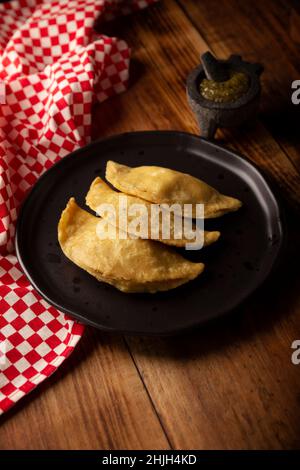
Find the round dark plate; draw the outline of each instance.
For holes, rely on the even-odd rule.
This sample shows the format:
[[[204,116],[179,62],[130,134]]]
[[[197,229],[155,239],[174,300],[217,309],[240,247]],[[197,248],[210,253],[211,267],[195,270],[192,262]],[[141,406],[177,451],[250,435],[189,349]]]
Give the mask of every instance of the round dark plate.
[[[237,306],[257,288],[266,279],[279,255],[282,245],[282,222],[279,206],[269,185],[258,169],[246,159],[229,150],[190,134],[170,131],[154,131],[123,134],[95,142],[70,154],[55,165],[40,178],[23,205],[18,219],[16,245],[18,259],[27,277],[43,298],[58,309],[85,323],[107,330],[130,333],[151,334],[169,334],[197,326],[205,321],[227,313]],[[182,250],[182,254],[190,259],[203,261],[206,265],[204,273],[195,280],[181,287],[164,293],[152,294],[126,294],[105,283],[101,283],[67,259],[63,254],[57,241],[57,226],[61,213],[70,197],[74,196],[78,204],[85,209],[85,196],[92,181],[98,175],[104,178],[106,163],[109,159],[132,166],[145,165],[159,165],[188,173],[204,180],[224,193],[241,199],[244,204],[241,210],[204,223],[206,229],[219,229],[222,235],[218,242],[197,252]]]

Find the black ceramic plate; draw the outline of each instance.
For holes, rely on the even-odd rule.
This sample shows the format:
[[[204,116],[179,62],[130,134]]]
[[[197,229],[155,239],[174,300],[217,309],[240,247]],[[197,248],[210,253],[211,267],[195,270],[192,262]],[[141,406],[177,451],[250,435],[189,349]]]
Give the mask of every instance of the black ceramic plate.
[[[124,134],[95,142],[71,154],[55,165],[40,178],[25,202],[19,215],[16,240],[17,255],[25,273],[36,290],[52,305],[85,323],[107,330],[130,333],[153,334],[169,334],[197,326],[203,322],[229,312],[247,297],[266,279],[279,255],[282,245],[282,222],[279,208],[271,188],[259,171],[248,161],[231,151],[193,135],[179,132],[140,132]],[[206,222],[205,229],[217,229],[221,231],[221,239],[216,243],[198,252],[182,251],[183,255],[192,260],[202,260],[206,265],[205,272],[194,281],[174,290],[157,294],[125,294],[108,285],[101,283],[69,261],[63,254],[57,242],[57,225],[61,214],[70,196],[74,196],[81,207],[85,207],[85,196],[92,180],[98,175],[104,178],[106,163],[110,159],[132,166],[145,165],[160,165],[191,174],[204,180],[224,193],[241,199],[245,205],[237,212]]]

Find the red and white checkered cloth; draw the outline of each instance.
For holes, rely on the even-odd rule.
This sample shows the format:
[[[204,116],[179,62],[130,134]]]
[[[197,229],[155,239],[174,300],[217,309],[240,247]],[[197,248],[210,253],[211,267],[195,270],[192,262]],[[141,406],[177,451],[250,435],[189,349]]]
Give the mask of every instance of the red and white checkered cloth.
[[[129,49],[125,41],[96,34],[93,29],[94,22],[101,14],[101,19],[109,19],[116,14],[125,13],[147,6],[156,0],[16,0],[0,5],[0,80],[4,82],[6,90],[6,104],[0,106],[0,415],[47,377],[52,374],[72,351],[83,333],[83,327],[49,305],[34,291],[21,271],[14,253],[14,234],[18,208],[28,190],[45,170],[62,157],[89,141],[91,130],[91,104],[96,99],[101,102],[110,96],[125,91],[128,77]]]

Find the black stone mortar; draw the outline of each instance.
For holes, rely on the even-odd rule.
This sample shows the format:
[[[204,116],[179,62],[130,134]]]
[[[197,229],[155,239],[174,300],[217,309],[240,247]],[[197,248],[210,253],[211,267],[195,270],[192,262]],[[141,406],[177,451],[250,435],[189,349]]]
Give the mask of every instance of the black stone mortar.
[[[259,106],[261,88],[260,83],[260,76],[263,71],[263,65],[256,63],[250,63],[242,60],[241,55],[232,55],[226,60],[216,60],[209,51],[201,56],[202,64],[195,68],[189,75],[187,79],[187,93],[188,101],[192,110],[195,114],[199,125],[202,136],[212,140],[218,127],[237,127],[256,116]],[[229,78],[229,72],[244,72],[249,77],[249,88],[244,94],[234,101],[223,103],[214,102],[203,97],[200,92],[200,84],[203,79],[207,78],[218,82],[225,81]]]

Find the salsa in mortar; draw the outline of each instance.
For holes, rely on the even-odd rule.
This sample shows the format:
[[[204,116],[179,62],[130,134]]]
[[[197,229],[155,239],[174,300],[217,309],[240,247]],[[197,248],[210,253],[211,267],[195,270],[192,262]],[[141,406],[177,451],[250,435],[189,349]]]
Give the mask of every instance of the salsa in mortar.
[[[235,101],[243,95],[249,88],[249,79],[248,75],[242,72],[231,72],[230,77],[228,80],[221,82],[216,81],[207,79],[203,79],[200,85],[200,92],[203,97],[208,100],[213,101],[217,103],[226,103]]]

